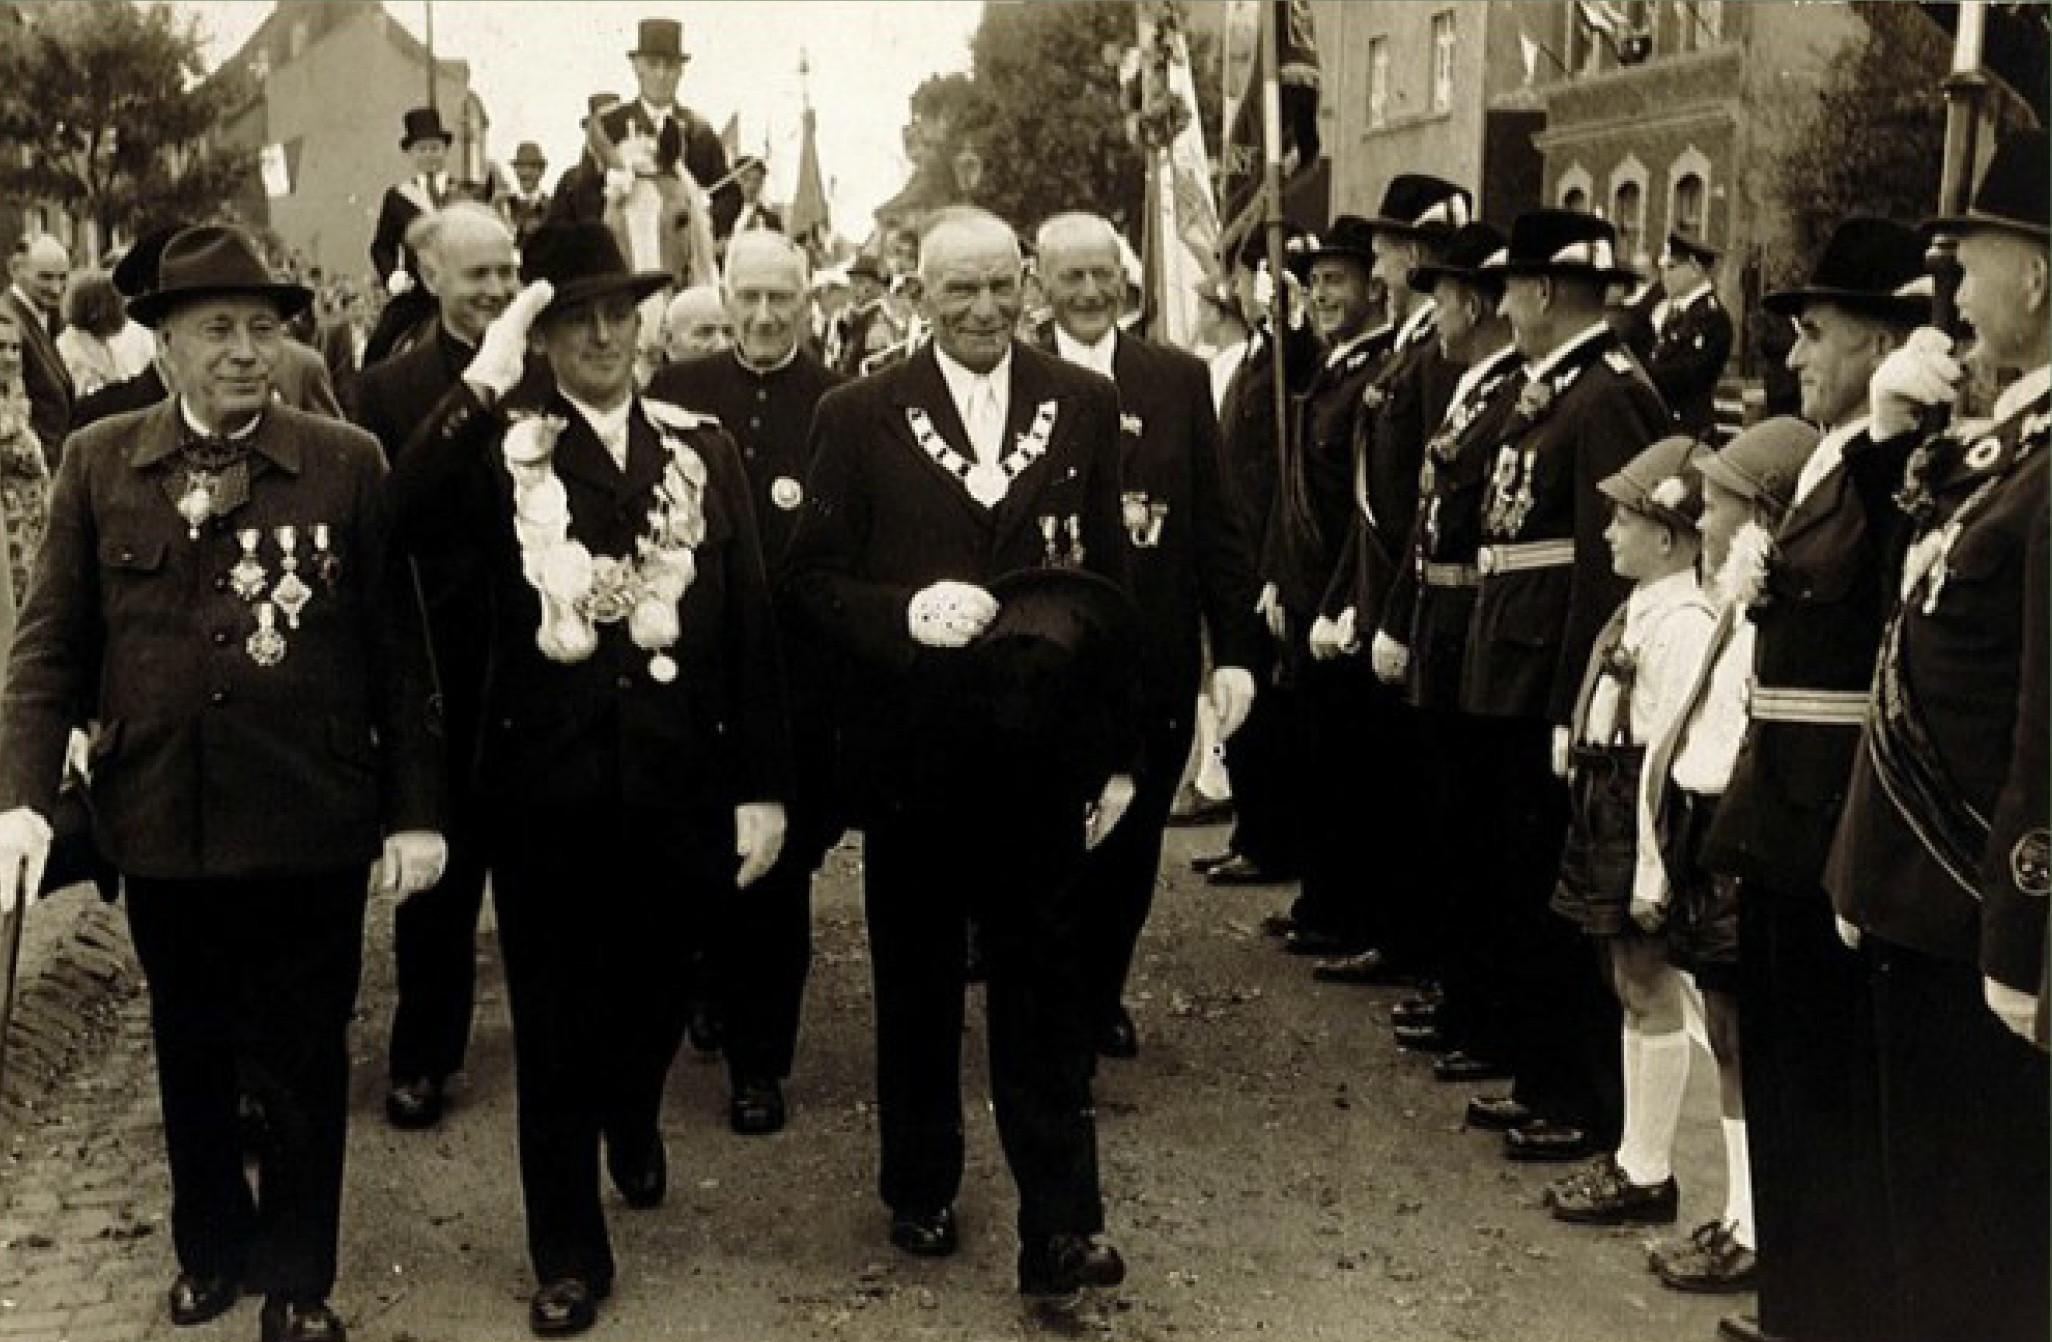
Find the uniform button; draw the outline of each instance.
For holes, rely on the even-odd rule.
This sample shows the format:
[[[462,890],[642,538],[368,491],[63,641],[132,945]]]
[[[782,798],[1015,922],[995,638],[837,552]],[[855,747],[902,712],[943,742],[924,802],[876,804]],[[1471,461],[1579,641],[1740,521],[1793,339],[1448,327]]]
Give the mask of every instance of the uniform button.
[[[211,637],[216,647],[225,647],[229,644],[231,636],[227,630],[216,630]]]
[[[623,691],[632,690],[634,683],[632,677],[625,675],[621,675],[616,680],[616,686],[619,690]]]
[[[207,702],[216,707],[224,705],[228,701],[229,695],[225,688],[217,688],[209,693]]]
[[[758,451],[753,447],[744,448],[744,457],[751,460],[756,457]]]
[[[230,582],[228,575],[222,574],[216,577],[214,581],[214,589],[220,593],[224,593],[229,590]]]
[[[135,559],[135,553],[132,549],[124,548],[120,553],[120,559],[124,564],[129,563],[133,563]]]
[[[758,388],[756,399],[759,401],[765,401],[769,398],[766,388]]]
[[[759,417],[751,417],[747,425],[752,429],[761,429],[761,421]]]

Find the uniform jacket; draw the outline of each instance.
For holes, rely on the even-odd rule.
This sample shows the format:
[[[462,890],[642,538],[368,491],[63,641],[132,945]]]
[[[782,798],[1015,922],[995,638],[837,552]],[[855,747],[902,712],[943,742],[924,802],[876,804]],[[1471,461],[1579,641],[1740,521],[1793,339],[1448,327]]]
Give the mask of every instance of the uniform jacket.
[[[784,696],[767,583],[745,480],[732,441],[716,426],[637,398],[623,474],[578,411],[552,392],[524,405],[517,392],[506,414],[543,410],[567,421],[551,460],[568,497],[569,535],[596,556],[632,556],[675,448],[689,448],[704,463],[706,534],[695,553],[697,575],[679,604],[680,640],[669,652],[680,670],[667,685],[650,674],[651,654],[631,643],[626,622],[599,625],[597,650],[582,662],[556,663],[537,648],[541,601],[525,578],[515,534],[511,480],[502,455],[505,417],[485,410],[467,384],[458,381],[396,459],[388,493],[398,540],[408,549],[431,549],[438,537],[473,537],[484,552],[490,621],[482,735],[473,786],[488,805],[500,799],[524,809],[612,802],[720,823],[734,805],[789,796],[790,761]],[[674,422],[659,430],[652,413]]]
[[[1911,446],[1906,440],[1877,444],[1862,434],[1846,445],[1843,460],[1785,519],[1776,538],[1779,557],[1769,570],[1767,599],[1749,612],[1756,631],[1753,681],[1772,688],[1859,692],[1870,687],[1883,626],[1896,598],[1896,559],[1907,520],[1892,498]],[[1851,773],[1860,733],[1855,725],[1751,721],[1705,848],[1705,865],[1792,895],[1815,898]]]
[[[538,190],[531,201],[523,198],[517,191],[508,193],[501,198],[500,204],[514,233],[517,244],[524,245],[532,234],[551,217],[553,200],[548,192]]]
[[[1628,593],[1630,584],[1615,574],[1605,539],[1611,506],[1597,485],[1667,431],[1666,409],[1640,366],[1607,328],[1552,368],[1539,382],[1523,385],[1489,467],[1491,479],[1484,496],[1483,545],[1488,546],[1570,541],[1574,557],[1568,565],[1482,575],[1465,656],[1461,708],[1477,715],[1547,720],[1565,726],[1596,635]]]
[[[1264,542],[1282,462],[1273,389],[1274,343],[1265,330],[1252,337],[1248,350],[1229,382],[1219,413],[1226,457],[1226,478],[1230,495],[1240,503],[1244,525],[1259,554]],[[1322,357],[1322,342],[1308,324],[1287,331],[1282,344],[1287,389],[1291,403],[1310,383]]]
[[[1697,437],[1708,435],[1715,426],[1715,392],[1734,340],[1734,324],[1713,289],[1678,312],[1670,312],[1654,336],[1650,351],[1644,361],[1647,373],[1672,413],[1672,423]]]
[[[344,418],[324,361],[316,351],[289,339],[281,343],[280,359],[273,370],[274,396],[281,404],[337,421]],[[166,399],[168,391],[155,362],[134,376],[103,387],[79,400],[73,416],[74,433],[107,418],[154,406]]]
[[[638,99],[611,107],[600,115],[599,128],[607,140],[616,146],[634,134],[656,137],[655,168],[660,173],[672,173],[681,162],[702,190],[709,190],[728,173],[726,155],[718,135],[707,122],[687,108],[676,106],[659,131]]]
[[[54,472],[58,464],[60,447],[71,430],[75,396],[74,384],[42,315],[9,287],[0,291],[0,302],[13,316],[22,336],[22,381],[30,403],[30,424],[42,445],[47,462]]]
[[[1969,964],[2017,989],[2038,992],[2044,963],[2047,896],[2052,893],[2046,702],[2052,671],[2046,657],[2052,525],[2047,506],[2047,446],[2052,437],[2047,398],[2042,395],[1983,436],[1946,439],[1929,478],[1937,510],[1910,550],[1905,596],[1882,650],[1923,728],[1950,790],[1980,821],[1962,834],[1975,842],[1956,876],[1923,843],[1911,824],[1931,825],[1928,809],[1883,787],[1870,742],[1859,752],[1826,883],[1842,916],[1886,940],[1955,962]],[[1948,545],[1941,532],[1955,522],[1960,528]]]
[[[910,637],[907,609],[914,594],[944,578],[983,586],[1011,570],[1077,565],[1125,585],[1129,544],[1120,522],[1118,397],[1111,382],[1014,343],[1005,442],[1017,443],[1049,405],[1055,414],[1044,454],[1017,474],[995,508],[985,508],[922,446],[910,413],[922,410],[939,439],[968,460],[974,457],[931,345],[896,366],[827,394],[818,409],[806,503],[787,556],[785,590],[800,624],[798,636],[820,638],[839,655],[836,697],[845,800],[856,823],[896,805],[926,801],[974,776],[983,711],[976,702],[967,650],[928,649]],[[1137,738],[1130,714],[1104,724],[1093,789],[1112,771],[1132,766]]]
[[[602,222],[605,210],[603,170],[588,152],[561,175],[550,198],[547,223]]]
[[[370,250],[372,261],[381,281],[388,281],[395,270],[403,270],[419,282],[418,260],[405,244],[405,234],[414,220],[461,197],[454,179],[449,176],[446,188],[438,197],[416,177],[387,188],[383,196]]]
[[[1260,570],[1263,581],[1275,584],[1282,607],[1304,623],[1319,612],[1356,513],[1353,492],[1355,424],[1364,411],[1363,397],[1391,356],[1394,334],[1389,328],[1364,337],[1334,362],[1330,354],[1321,359],[1302,393],[1292,404],[1292,433],[1263,535]]]
[[[193,535],[173,504],[184,425],[176,403],[167,400],[148,410],[102,422],[70,439],[55,485],[44,559],[14,646],[0,744],[0,810],[23,804],[51,814],[70,729],[96,718],[91,793],[97,843],[118,870],[156,878],[242,877],[328,871],[373,861],[383,832],[440,827],[440,745],[432,733],[417,610],[389,564],[379,493],[384,470],[374,441],[356,429],[280,406],[267,410],[254,439],[248,502]],[[283,585],[283,528],[294,528],[298,572],[312,592],[296,628],[274,621],[286,644],[282,661],[261,666],[250,650],[258,608],[232,590],[230,574],[243,552],[237,532],[261,529],[257,556],[273,593]]]

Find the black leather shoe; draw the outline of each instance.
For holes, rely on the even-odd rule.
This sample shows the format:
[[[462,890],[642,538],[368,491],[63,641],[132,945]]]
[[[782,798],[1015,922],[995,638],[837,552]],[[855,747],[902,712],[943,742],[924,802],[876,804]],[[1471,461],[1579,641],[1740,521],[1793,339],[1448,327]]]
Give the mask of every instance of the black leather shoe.
[[[191,1273],[179,1273],[168,1293],[169,1310],[172,1323],[177,1326],[192,1326],[207,1322],[221,1315],[233,1306],[240,1296],[240,1284],[234,1275],[202,1276]]]
[[[1509,1130],[1504,1135],[1504,1155],[1512,1160],[1556,1162],[1588,1159],[1599,1154],[1595,1143],[1582,1128],[1536,1117],[1520,1127]]]
[[[1286,879],[1259,866],[1242,855],[1234,854],[1226,861],[1210,869],[1205,873],[1207,881],[1212,885],[1233,886],[1277,883]]]
[[[1235,860],[1238,855],[1229,850],[1193,856],[1188,862],[1192,871],[1205,875]]]
[[[612,1181],[630,1209],[644,1210],[658,1206],[664,1199],[667,1182],[666,1151],[660,1134],[652,1132],[644,1136],[621,1139],[608,1134],[606,1146],[606,1165]]]
[[[1462,1051],[1455,1051],[1444,1055],[1435,1061],[1432,1068],[1434,1079],[1442,1082],[1462,1084],[1483,1081],[1509,1079],[1512,1074],[1508,1069],[1493,1061],[1475,1056]]]
[[[1229,799],[1217,800],[1206,797],[1192,789],[1189,798],[1178,796],[1167,819],[1167,824],[1172,827],[1192,827],[1219,824],[1231,818],[1234,812],[1234,803]]]
[[[1507,1096],[1474,1096],[1468,1100],[1465,1111],[1467,1126],[1493,1131],[1508,1132],[1529,1123],[1534,1117],[1529,1107]]]
[[[1572,1224],[1615,1226],[1628,1225],[1670,1225],[1677,1219],[1679,1201],[1678,1184],[1672,1176],[1657,1185],[1633,1184],[1613,1157],[1606,1157],[1587,1169],[1555,1182],[1546,1189],[1542,1200],[1555,1219]]]
[[[944,1206],[933,1212],[916,1212],[898,1211],[893,1213],[889,1234],[890,1242],[903,1252],[920,1257],[946,1257],[956,1252],[959,1242],[954,1214],[951,1207]]]
[[[346,1342],[347,1332],[342,1322],[325,1301],[301,1303],[273,1297],[266,1300],[260,1315],[260,1342]]]
[[[1412,998],[1398,1003],[1392,1008],[1391,1015],[1392,1024],[1398,1026],[1410,1025],[1414,1026],[1437,1025],[1440,1007],[1436,1000],[1421,998]]]
[[[1024,1241],[1018,1259],[1019,1292],[1028,1297],[1056,1297],[1069,1295],[1087,1287],[1112,1287],[1125,1281],[1126,1266],[1115,1248],[1082,1235],[1058,1234]]]
[[[1128,1011],[1122,1006],[1096,1031],[1095,1050],[1102,1057],[1117,1059],[1130,1059],[1137,1056],[1139,1049],[1136,1026]]]
[[[387,1120],[392,1127],[407,1130],[420,1130],[434,1127],[443,1116],[446,1103],[444,1078],[429,1076],[394,1083],[386,1096],[385,1109]]]
[[[565,1277],[546,1283],[531,1296],[529,1319],[531,1332],[541,1336],[567,1336],[585,1332],[596,1323],[597,1304],[609,1294],[609,1284],[591,1283],[579,1278]]]
[[[738,1078],[734,1083],[729,1106],[730,1129],[738,1135],[751,1136],[775,1134],[786,1125],[786,1105],[781,1085],[775,1078],[763,1077]]]
[[[1728,1342],[1790,1342],[1785,1335],[1770,1332],[1762,1328],[1755,1314],[1742,1313],[1724,1316],[1720,1319],[1717,1328],[1718,1336]]]
[[[1409,981],[1412,976],[1395,966],[1381,950],[1367,949],[1351,955],[1317,964],[1312,971],[1312,977],[1317,981],[1360,986],[1385,986]]]
[[[1454,1050],[1453,1039],[1438,1028],[1437,1024],[1401,1024],[1393,1027],[1394,1040],[1399,1047],[1410,1051],[1449,1054]]]

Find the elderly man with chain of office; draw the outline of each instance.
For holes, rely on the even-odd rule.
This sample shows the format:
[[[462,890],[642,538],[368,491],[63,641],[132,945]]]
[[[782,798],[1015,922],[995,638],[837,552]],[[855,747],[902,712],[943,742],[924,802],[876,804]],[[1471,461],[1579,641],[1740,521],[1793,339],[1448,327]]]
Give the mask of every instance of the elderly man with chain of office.
[[[129,310],[156,329],[179,396],[150,409],[109,420],[71,439],[58,477],[46,547],[13,650],[0,747],[0,908],[37,889],[69,733],[95,719],[90,792],[97,842],[125,878],[130,929],[148,980],[173,1192],[172,1237],[181,1271],[169,1294],[172,1323],[197,1324],[228,1310],[245,1288],[265,1291],[264,1342],[332,1342],[346,1331],[325,1300],[334,1285],[346,1132],[349,1021],[357,990],[367,887],[406,894],[436,880],[444,860],[425,653],[410,588],[393,581],[378,495],[383,469],[375,442],[360,431],[273,403],[270,384],[285,320],[310,302],[310,290],[273,281],[246,236],[212,225],[183,232],[164,248],[158,287]],[[237,1135],[237,1061],[248,1059],[269,1119],[255,1194],[246,1182]]]

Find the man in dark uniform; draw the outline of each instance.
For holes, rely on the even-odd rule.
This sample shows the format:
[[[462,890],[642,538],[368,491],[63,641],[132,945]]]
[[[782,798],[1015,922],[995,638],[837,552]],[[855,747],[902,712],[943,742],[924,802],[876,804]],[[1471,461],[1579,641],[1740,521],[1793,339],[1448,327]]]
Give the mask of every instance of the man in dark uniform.
[[[851,820],[865,829],[865,895],[876,998],[882,1198],[892,1211],[891,1242],[912,1255],[950,1255],[965,1151],[959,1085],[967,921],[973,914],[984,936],[993,1097],[999,1132],[1019,1193],[1019,1289],[1027,1295],[1059,1295],[1124,1279],[1118,1253],[1093,1239],[1103,1226],[1090,1082],[1093,1060],[1082,993],[1075,877],[1085,851],[1110,832],[1132,799],[1133,713],[1091,713],[1089,735],[1002,716],[976,680],[976,641],[1000,614],[990,586],[1017,569],[1081,568],[1118,582],[1128,547],[1120,516],[1116,388],[1014,341],[1022,300],[1018,239],[999,218],[964,206],[940,213],[923,240],[921,276],[934,342],[885,372],[831,392],[819,405],[807,501],[787,559],[787,591],[809,635],[824,639],[843,662],[836,704]]]
[[[723,244],[736,233],[761,229],[783,232],[783,221],[777,211],[761,198],[766,181],[767,169],[763,160],[755,155],[742,155],[736,161],[725,183],[712,193],[712,216],[716,238]]]
[[[665,19],[645,19],[639,24],[637,46],[629,53],[639,97],[597,114],[587,129],[587,144],[606,167],[608,203],[633,203],[625,198],[638,181],[652,183],[661,197],[662,218],[655,225],[661,265],[678,285],[714,280],[712,223],[707,192],[727,176],[727,157],[718,134],[706,120],[676,100],[676,89],[689,57],[683,48],[681,23]],[[637,229],[617,208],[606,210],[626,253],[632,256]]]
[[[487,875],[468,770],[476,755],[489,633],[485,560],[479,549],[446,538],[412,559],[424,597],[451,765],[450,863],[441,881],[401,903],[394,916],[395,1001],[388,1052],[385,1116],[403,1130],[432,1127],[443,1116],[448,1078],[463,1068],[474,1005],[475,932]],[[498,214],[475,202],[460,202],[428,216],[419,233],[422,287],[437,300],[439,318],[433,337],[365,371],[357,421],[377,438],[389,461],[396,461],[409,440],[458,380],[490,325],[519,289],[513,239]]]
[[[373,267],[390,296],[366,345],[364,363],[367,368],[404,346],[418,329],[430,323],[434,313],[434,298],[420,289],[417,259],[407,241],[407,232],[418,219],[459,198],[458,187],[446,169],[447,153],[454,137],[443,127],[436,107],[414,108],[404,114],[400,148],[414,164],[414,174],[384,192],[370,250]]]
[[[425,554],[437,539],[461,538],[485,548],[491,619],[481,740],[475,776],[515,1034],[521,1173],[530,1255],[539,1286],[530,1303],[530,1328],[546,1336],[588,1330],[615,1276],[598,1181],[601,1142],[608,1172],[631,1208],[655,1207],[666,1194],[667,1164],[659,1120],[664,1083],[685,1023],[676,972],[706,901],[733,900],[771,868],[781,845],[790,766],[775,632],[747,482],[731,440],[708,418],[633,394],[637,303],[667,281],[661,273],[629,273],[608,229],[592,224],[542,229],[522,259],[529,285],[492,324],[461,379],[397,459],[388,494],[400,542]],[[545,355],[554,389],[514,392],[531,338]]]
[[[1164,829],[1192,740],[1206,633],[1213,667],[1208,683],[1223,737],[1229,739],[1248,714],[1267,649],[1253,609],[1258,592],[1250,541],[1222,480],[1221,444],[1205,366],[1193,357],[1118,330],[1125,286],[1119,237],[1108,221],[1089,214],[1062,214],[1044,223],[1037,236],[1038,264],[1053,318],[1047,343],[1064,360],[1111,378],[1120,389],[1122,510],[1133,594],[1141,614],[1144,750],[1134,803],[1123,822],[1085,862],[1085,989],[1098,1053],[1131,1058],[1138,1050],[1137,1033],[1121,997],[1157,883]]]
[[[576,162],[562,174],[551,197],[545,222],[562,223],[602,222],[605,208],[605,168],[588,144]],[[606,91],[589,95],[587,116],[579,121],[580,128],[588,132],[591,119],[620,104],[619,96]]]
[[[2052,892],[2052,808],[2047,808],[2048,552],[2047,454],[2052,441],[2052,256],[2048,256],[2049,141],[2043,131],[2013,135],[1998,146],[1966,216],[1933,224],[1959,237],[1959,312],[1975,332],[1971,358],[1999,374],[2018,374],[1995,403],[1991,423],[1929,439],[1913,457],[1903,496],[1915,524],[1899,605],[1883,638],[1872,706],[1825,879],[1847,939],[1859,942],[1873,982],[1888,1239],[1903,1337],[2023,1342],[2048,1336],[2048,1177],[2052,1171],[2046,1056],[2028,1042],[2042,985],[2047,898]],[[1945,401],[1961,372],[1938,332],[1919,332],[1877,370],[1871,387],[1874,438],[1916,438],[1927,406]]]
[[[1659,261],[1662,285],[1667,296],[1656,308],[1652,320],[1654,339],[1643,365],[1672,413],[1673,423],[1685,432],[1709,442],[1716,427],[1715,392],[1732,347],[1734,332],[1733,321],[1718,299],[1714,282],[1719,253],[1701,240],[1671,232]]]
[[[42,567],[11,654],[0,757],[0,910],[37,886],[70,731],[96,719],[91,789],[97,843],[123,876],[132,937],[147,978],[174,1197],[171,1226],[180,1272],[169,1296],[173,1324],[197,1324],[225,1312],[245,1288],[264,1291],[264,1342],[335,1342],[346,1330],[325,1301],[334,1286],[346,1139],[349,1022],[357,991],[367,887],[405,894],[435,880],[445,856],[439,834],[439,777],[416,609],[387,561],[377,446],[359,431],[275,404],[269,382],[286,319],[311,301],[304,287],[274,283],[247,237],[213,225],[183,232],[165,247],[157,290],[129,305],[133,317],[156,328],[181,395],[70,439],[56,484]],[[237,1062],[249,1061],[269,1119],[254,1195],[245,1177],[237,1130]]]
[[[517,180],[517,189],[499,201],[517,242],[523,244],[549,218],[553,199],[541,186],[548,163],[538,144],[529,141],[519,144],[510,164]]]
[[[1463,674],[1462,710],[1480,719],[1492,765],[1466,781],[1477,824],[1492,840],[1476,879],[1489,907],[1472,934],[1495,938],[1484,957],[1509,975],[1505,991],[1513,1026],[1510,1059],[1524,1122],[1506,1132],[1506,1154],[1519,1159],[1575,1159],[1613,1148],[1622,1122],[1618,1007],[1579,932],[1548,910],[1565,835],[1567,723],[1597,635],[1627,594],[1604,539],[1610,509],[1597,484],[1666,432],[1669,418],[1656,390],[1604,320],[1604,287],[1632,275],[1616,261],[1614,232],[1607,222],[1578,212],[1548,209],[1518,217],[1504,256],[1485,267],[1504,283],[1503,309],[1526,363],[1514,412],[1491,462],[1477,563],[1480,579]]]
[[[810,958],[811,879],[841,831],[831,796],[833,759],[822,665],[802,639],[783,642],[798,771],[783,854],[747,899],[719,907],[706,954],[722,1016],[730,1087],[729,1126],[742,1135],[773,1134],[785,1125],[783,1082],[791,1073]],[[782,582],[784,557],[804,499],[813,412],[821,397],[844,380],[801,347],[808,266],[802,249],[776,233],[736,238],[725,259],[724,299],[736,340],[731,350],[668,365],[656,373],[647,392],[652,398],[713,416],[733,435],[741,450],[772,587]]]
[[[1893,500],[1910,444],[1874,442],[1868,426],[1868,382],[1880,363],[1929,312],[1929,298],[1901,292],[1923,273],[1923,245],[1908,228],[1875,219],[1851,219],[1836,229],[1802,287],[1765,296],[1767,311],[1791,318],[1797,336],[1788,361],[1801,382],[1804,417],[1825,432],[1799,475],[1751,621],[1756,636],[1748,727],[1706,846],[1705,867],[1739,877],[1740,945],[1738,1002],[1745,1057],[1745,1101],[1760,1263],[1758,1322],[1733,1321],[1772,1337],[1843,1339],[1892,1337],[1884,1210],[1872,1079],[1872,1022],[1862,965],[1836,938],[1821,874],[1850,775],[1886,612],[1894,601],[1896,556],[1905,519]]]

